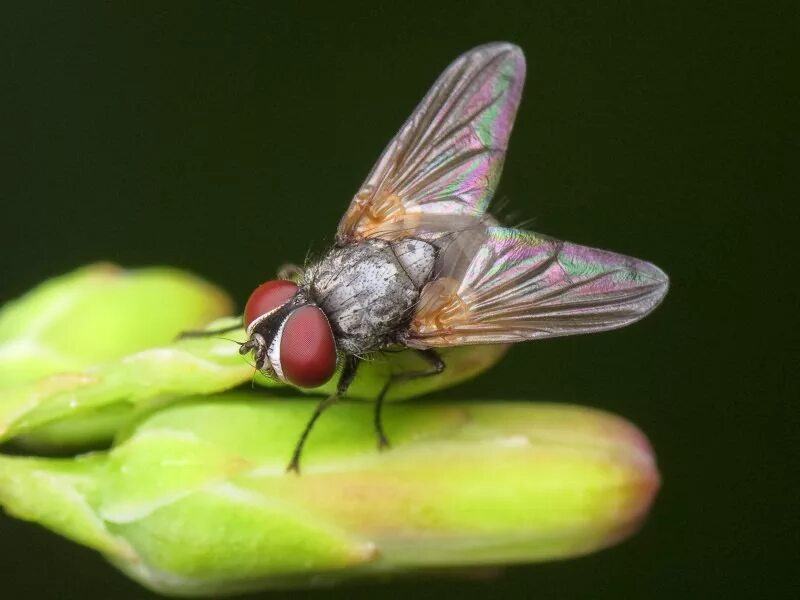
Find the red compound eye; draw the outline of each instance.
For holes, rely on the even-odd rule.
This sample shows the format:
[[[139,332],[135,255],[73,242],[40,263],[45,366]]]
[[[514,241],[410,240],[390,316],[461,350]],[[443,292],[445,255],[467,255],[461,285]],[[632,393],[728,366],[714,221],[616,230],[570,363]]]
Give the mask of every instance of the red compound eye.
[[[254,321],[261,316],[270,312],[283,305],[293,297],[299,288],[294,282],[286,280],[273,280],[262,284],[253,292],[247,302],[244,313],[244,324],[246,328]]]
[[[315,306],[304,306],[291,313],[284,326],[280,343],[280,367],[286,380],[299,387],[317,387],[331,378],[336,368],[336,350],[334,336],[323,310]]]

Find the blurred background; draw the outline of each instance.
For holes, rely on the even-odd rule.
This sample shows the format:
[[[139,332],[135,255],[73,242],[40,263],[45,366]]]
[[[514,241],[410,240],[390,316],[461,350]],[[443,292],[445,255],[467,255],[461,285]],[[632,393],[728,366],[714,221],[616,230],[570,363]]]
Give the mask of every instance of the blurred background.
[[[284,261],[301,261],[310,248],[325,249],[346,206],[382,149],[443,68],[460,53],[484,41],[509,40],[522,46],[528,58],[528,80],[498,195],[515,220],[532,219],[532,230],[649,259],[668,271],[673,285],[664,305],[643,322],[621,331],[520,345],[489,374],[442,394],[451,398],[511,398],[581,403],[621,414],[643,428],[656,448],[664,484],[649,520],[638,535],[613,549],[571,561],[510,568],[498,579],[476,582],[427,579],[294,594],[307,598],[406,597],[673,598],[796,597],[797,519],[797,332],[796,253],[790,253],[790,200],[797,201],[798,174],[797,49],[797,9],[669,3],[519,2],[429,2],[353,8],[335,2],[312,10],[271,3],[70,3],[21,3],[4,7],[0,30],[0,147],[1,301],[10,300],[46,278],[100,259],[131,266],[162,264],[184,267],[226,288],[240,303]],[[0,516],[0,575],[5,597],[48,598],[151,597],[93,554],[39,528]]]

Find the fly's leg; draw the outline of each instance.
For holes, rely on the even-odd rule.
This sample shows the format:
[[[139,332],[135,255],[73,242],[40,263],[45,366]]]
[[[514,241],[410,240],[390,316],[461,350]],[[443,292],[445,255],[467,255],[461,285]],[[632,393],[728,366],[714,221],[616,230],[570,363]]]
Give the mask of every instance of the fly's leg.
[[[182,332],[178,335],[178,339],[193,338],[209,337],[230,332],[241,328],[243,324],[239,324],[214,330],[191,330]],[[278,278],[297,282],[302,279],[303,269],[297,265],[286,263],[280,267],[277,274]]]
[[[432,349],[417,350],[419,355],[427,361],[430,365],[428,369],[421,371],[413,371],[391,375],[382,389],[376,401],[374,417],[374,421],[375,429],[378,441],[378,449],[381,450],[388,448],[390,444],[383,428],[382,421],[382,410],[385,398],[388,391],[392,384],[436,375],[442,373],[445,368],[445,364],[438,352]]]
[[[296,445],[290,462],[287,468],[287,472],[293,472],[299,475],[300,471],[300,461],[303,448],[307,438],[317,420],[324,411],[338,401],[346,392],[354,378],[360,361],[357,357],[351,355],[346,358],[343,370],[338,382],[336,392],[319,402],[313,414],[308,422],[299,440]]]
[[[303,273],[303,269],[297,265],[289,263],[285,263],[278,269],[277,276],[280,279],[288,280],[298,282],[302,279]]]
[[[240,329],[242,327],[242,323],[238,323],[238,324],[212,330],[190,330],[181,332],[176,339],[211,337]]]

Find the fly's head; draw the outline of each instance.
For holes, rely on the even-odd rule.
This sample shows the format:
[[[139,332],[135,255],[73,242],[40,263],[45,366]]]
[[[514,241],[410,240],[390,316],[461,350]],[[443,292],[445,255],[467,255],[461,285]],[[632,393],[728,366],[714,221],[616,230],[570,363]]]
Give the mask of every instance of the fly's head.
[[[250,296],[244,312],[244,323],[249,339],[240,347],[240,354],[246,354],[252,351],[256,366],[259,370],[280,380],[301,387],[316,387],[326,382],[336,370],[337,354],[335,338],[326,315],[295,282],[284,280],[273,280],[260,285]]]

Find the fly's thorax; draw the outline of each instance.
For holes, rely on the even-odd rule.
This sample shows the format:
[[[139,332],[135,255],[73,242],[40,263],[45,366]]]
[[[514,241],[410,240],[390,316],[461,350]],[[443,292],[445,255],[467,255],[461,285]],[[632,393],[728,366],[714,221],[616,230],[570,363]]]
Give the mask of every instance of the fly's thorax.
[[[438,252],[434,245],[418,239],[406,238],[406,239],[391,243],[392,252],[415,287],[419,290],[429,281],[432,275]]]
[[[306,270],[304,287],[311,299],[321,307],[330,321],[341,348],[347,352],[358,353],[378,349],[384,345],[410,320],[421,289],[431,276],[436,258],[436,248],[425,241],[410,238],[398,241],[369,240],[334,248],[318,262]]]

